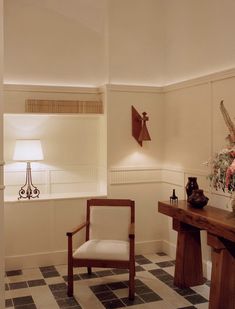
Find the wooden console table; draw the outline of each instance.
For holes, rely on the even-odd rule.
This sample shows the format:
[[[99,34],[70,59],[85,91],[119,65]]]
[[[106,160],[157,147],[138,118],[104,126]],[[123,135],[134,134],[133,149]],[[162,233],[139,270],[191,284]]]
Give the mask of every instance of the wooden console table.
[[[206,205],[203,209],[197,209],[192,207],[185,201],[179,201],[178,203],[162,202],[158,202],[158,211],[173,218],[173,229],[178,232],[176,259],[174,282],[175,285],[181,288],[203,284],[202,260],[201,251],[200,230],[207,230],[207,244],[212,247],[212,266],[211,283],[209,305],[209,309],[235,309],[235,215],[230,212]]]

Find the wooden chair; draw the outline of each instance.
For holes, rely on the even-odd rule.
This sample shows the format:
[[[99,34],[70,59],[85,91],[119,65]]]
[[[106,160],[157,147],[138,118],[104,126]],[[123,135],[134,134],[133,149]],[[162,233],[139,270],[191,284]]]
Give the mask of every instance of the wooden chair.
[[[113,268],[118,268],[129,269],[129,299],[133,301],[135,292],[134,282],[135,272],[135,264],[134,241],[135,236],[134,231],[134,212],[135,202],[127,199],[91,199],[87,201],[87,214],[86,221],[71,231],[67,232],[68,240],[68,296],[73,296],[73,267],[87,267],[88,274],[92,274],[92,267]],[[73,235],[86,227],[86,242],[73,252],[73,243],[72,239]]]

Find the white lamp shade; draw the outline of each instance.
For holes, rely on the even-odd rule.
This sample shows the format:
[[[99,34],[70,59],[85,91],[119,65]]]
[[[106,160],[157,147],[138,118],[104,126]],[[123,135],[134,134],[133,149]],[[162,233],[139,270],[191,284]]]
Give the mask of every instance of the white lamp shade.
[[[43,160],[43,153],[42,149],[41,142],[40,140],[16,140],[16,141],[13,158],[14,161],[28,161],[26,162],[34,161],[38,161]]]

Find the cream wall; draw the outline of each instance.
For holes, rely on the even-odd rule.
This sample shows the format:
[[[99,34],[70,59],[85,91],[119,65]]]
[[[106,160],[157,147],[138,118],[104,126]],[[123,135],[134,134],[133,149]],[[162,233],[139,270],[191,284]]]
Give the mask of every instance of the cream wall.
[[[137,253],[153,252],[161,248],[161,241],[160,236],[161,224],[157,210],[157,201],[161,196],[161,168],[163,157],[162,153],[163,143],[162,132],[163,120],[162,116],[163,106],[161,89],[152,87],[144,87],[118,86],[108,85],[102,89],[101,96],[104,102],[105,113],[102,117],[102,125],[100,129],[104,139],[97,142],[100,146],[98,152],[108,165],[108,197],[115,198],[133,198],[136,203],[136,229]],[[40,265],[47,265],[51,263],[66,263],[66,231],[85,219],[85,207],[87,195],[82,198],[72,198],[73,194],[67,194],[67,199],[52,194],[47,199],[43,196],[37,201],[7,201],[5,205],[6,239],[6,268],[10,269]],[[64,145],[60,135],[61,129],[65,129],[63,116],[43,116],[50,119],[43,122],[43,129],[30,130],[26,129],[29,124],[37,124],[33,118],[42,119],[39,115],[28,115],[22,114],[24,100],[27,96],[45,98],[63,97],[64,93],[53,93],[53,88],[49,91],[50,87],[45,91],[26,91],[27,86],[6,86],[5,93],[6,109],[12,112],[5,115],[5,138],[7,166],[6,164],[5,174],[7,176],[11,170],[11,157],[13,141],[17,134],[29,134],[31,138],[40,137],[43,141],[49,139],[51,135],[59,144]],[[146,111],[150,119],[147,124],[151,137],[151,142],[144,142],[141,148],[131,135],[131,108],[132,104],[141,113]],[[56,163],[63,161],[63,156],[58,156],[56,149],[49,147],[51,158],[55,156]],[[72,124],[71,140],[72,144],[79,136]],[[84,144],[80,140],[79,144],[84,146],[76,150],[84,159],[85,151]],[[7,177],[6,185],[14,184],[14,189],[20,184]],[[91,184],[84,184],[84,179],[80,181],[79,187],[85,186],[90,190]],[[20,130],[12,130],[20,120]],[[74,150],[70,162],[77,160]],[[105,134],[109,144],[106,155]],[[76,123],[76,116],[66,116],[68,120],[73,119]],[[45,155],[48,151],[47,147],[50,143],[45,144]],[[103,189],[107,189],[107,184],[104,179]],[[55,123],[54,117],[59,117],[59,123]],[[89,125],[88,116],[83,119]],[[92,153],[99,162],[98,154]],[[34,171],[33,175],[37,181],[37,175]],[[18,238],[17,244],[15,243],[16,233]],[[21,111],[20,115],[13,112]],[[55,137],[50,131],[56,132]],[[26,122],[28,116],[30,121]],[[24,89],[18,92],[17,89]],[[43,178],[41,188],[43,188]],[[10,192],[7,187],[6,192]],[[66,94],[66,88],[63,89]],[[146,229],[146,220],[148,224]],[[49,159],[45,156],[45,160]]]
[[[235,123],[235,107],[234,103],[235,95],[235,70],[231,70],[222,72],[164,88],[164,149],[164,156],[162,197],[164,200],[168,199],[170,193],[174,187],[179,198],[185,198],[185,186],[189,176],[197,176],[199,187],[204,190],[205,194],[209,197],[209,204],[216,207],[231,211],[228,195],[220,191],[216,191],[210,188],[207,176],[210,172],[210,167],[202,164],[210,159],[214,153],[228,145],[225,139],[229,133],[219,108],[220,101],[223,99],[226,107],[232,119]],[[171,220],[162,215],[163,228],[160,234],[164,240],[163,249],[171,255],[174,255],[176,243],[176,232],[172,231],[172,224]],[[206,244],[206,235],[202,233],[203,254],[205,275],[210,278],[211,265],[210,260],[210,250]]]
[[[163,25],[164,20],[163,11],[163,4],[162,0],[112,0],[108,2],[108,35],[109,57],[109,82],[119,84],[156,85],[158,86],[162,84],[164,76],[164,55],[163,36],[164,38]]]
[[[4,2],[5,17],[4,28],[5,35],[4,40],[5,57],[4,62],[4,82],[9,83],[34,84],[67,85],[89,85],[91,86],[103,84],[106,67],[105,52],[106,0],[101,0],[97,1],[91,0],[69,0],[69,6],[67,1],[48,1],[26,0],[17,1],[13,0],[8,0]]]
[[[107,188],[107,174],[106,115],[70,114],[63,115],[59,114],[25,114],[25,99],[64,100],[99,101],[102,99],[103,93],[97,88],[38,86],[10,85],[4,85],[4,114],[5,166],[5,211],[6,269],[28,268],[43,265],[66,263],[67,242],[66,237],[66,232],[81,222],[85,220],[86,199],[92,196],[106,196]],[[12,157],[14,142],[18,138],[41,138],[44,154],[44,160],[40,163],[33,164],[33,182],[37,185],[41,192],[39,200],[17,201],[18,191],[25,179],[25,166],[12,162]]]
[[[66,232],[72,228],[85,221],[85,217],[86,199],[70,198],[65,199],[61,199],[37,200],[25,202],[11,202],[5,203],[5,231],[6,253],[6,269],[30,268],[42,265],[48,265],[65,264],[67,259],[67,241]],[[76,240],[74,245],[85,240],[85,236],[83,232]]]
[[[176,1],[172,0],[164,0],[165,12],[164,18],[165,34],[164,42],[165,54],[165,84],[169,84],[183,80],[187,80],[199,76],[235,67],[235,46],[234,35],[235,21],[234,17],[235,9],[235,2],[232,0],[180,0]]]
[[[4,251],[4,215],[3,192],[3,132],[3,77],[3,2],[4,1],[0,0],[0,308],[4,308],[5,304],[5,300],[4,293],[5,290],[4,285],[5,266]]]
[[[5,54],[4,82],[9,83],[32,84],[82,85],[99,86],[105,83],[149,85],[160,86],[235,67],[235,44],[233,38],[235,4],[233,0],[181,0],[177,1],[167,0],[72,0],[68,6],[66,0],[52,1],[20,0],[20,1],[8,0],[4,2],[5,16],[4,26]]]
[[[105,83],[139,84],[146,85],[157,85],[162,84],[164,64],[162,0],[156,0],[98,0],[72,0],[68,6],[66,1],[46,1],[26,0],[17,1],[8,0],[4,2],[6,16],[4,25],[5,39],[5,60],[4,79],[5,83],[38,84],[88,86],[99,86]]]
[[[106,180],[106,172],[107,168],[106,157],[104,153],[106,149],[106,138],[104,130],[106,123],[105,115],[101,114],[32,114],[24,112],[25,100],[29,99],[60,100],[76,100],[97,101],[101,101],[101,92],[96,88],[54,87],[19,86],[7,85],[4,89],[5,110],[4,121],[4,142],[5,146],[4,159],[6,163],[5,168],[5,200],[16,200],[18,195],[19,188],[24,184],[25,178],[25,164],[12,161],[15,142],[16,139],[41,139],[44,156],[44,162],[32,163],[33,175],[33,183],[38,186],[41,192],[41,197],[48,195],[52,197],[91,195],[101,195],[106,194],[107,189],[102,185]]]
[[[25,175],[26,163],[12,161],[16,139],[41,139],[44,156],[43,162],[34,162],[31,164],[33,176],[33,182],[40,190],[40,196],[49,195],[53,196],[58,195],[69,195],[78,196],[84,194],[106,194],[107,189],[101,190],[101,184],[106,180],[100,176],[106,172],[106,162],[100,151],[101,145],[105,150],[106,146],[106,141],[102,135],[103,115],[16,115],[6,114],[4,119],[5,173],[5,200],[12,199],[17,199],[19,190],[25,181]]]
[[[109,173],[108,196],[115,198],[130,198],[135,200],[136,208],[136,234],[137,252],[154,252],[161,247],[160,233],[161,225],[157,211],[157,200],[161,198],[161,172],[160,167],[163,161],[162,152],[163,145],[162,132],[163,120],[162,116],[163,110],[163,106],[162,95],[159,89],[148,87],[114,86],[111,85],[108,89],[107,121],[108,145],[108,169]],[[144,141],[142,148],[131,135],[132,126],[131,119],[131,108],[132,104],[140,114],[145,111],[149,117],[147,125],[152,141]]]
[[[201,79],[167,87],[131,87],[130,84],[150,85],[163,85],[231,67],[235,67],[233,31],[234,27],[234,1],[196,1],[112,0],[107,2],[101,1],[74,1],[73,5],[66,7],[63,1],[58,2],[23,0],[19,1],[4,1],[6,11],[5,32],[5,50],[6,56],[4,78],[5,82],[19,83],[78,85],[100,85],[106,81],[117,84],[129,84],[125,86],[111,85],[106,87],[102,96],[105,102],[105,117],[107,116],[108,148],[107,152],[108,172],[108,197],[130,197],[136,200],[137,242],[139,249],[153,251],[160,247],[173,256],[176,237],[169,220],[157,213],[157,200],[168,199],[174,187],[179,197],[184,199],[185,193],[184,187],[188,176],[197,175],[200,187],[204,188],[213,205],[224,208],[227,200],[223,195],[212,194],[206,180],[208,170],[201,164],[216,150],[223,146],[223,138],[226,134],[226,129],[217,108],[221,98],[225,99],[226,105],[233,115],[234,81],[234,72],[220,73]],[[52,256],[58,262],[63,260],[66,246],[64,234],[65,226],[61,223],[64,213],[68,213],[67,224],[72,226],[74,218],[70,218],[68,209],[78,214],[79,220],[84,214],[84,200],[66,201],[53,201],[42,201],[44,208],[30,202],[22,208],[24,212],[19,211],[19,203],[6,205],[7,209],[9,266],[30,265],[28,257],[31,253],[31,263],[45,262]],[[55,223],[48,232],[51,240],[38,248],[34,246],[26,248],[25,239],[32,243],[27,229],[22,231],[22,252],[19,247],[14,249],[14,221],[18,210],[23,226],[25,213],[34,222],[34,205],[41,222],[45,216]],[[139,111],[146,111],[150,118],[148,125],[152,141],[145,143],[142,149],[131,136],[131,108],[132,103]],[[23,109],[22,92],[18,91],[19,101],[10,94],[6,107],[7,113],[19,113]],[[34,231],[40,244],[40,225]],[[209,253],[205,245],[204,259],[209,260]],[[55,241],[59,236],[63,244]],[[64,94],[59,94],[57,98],[64,98]],[[18,259],[20,252],[24,259]],[[101,150],[105,157],[105,150]]]

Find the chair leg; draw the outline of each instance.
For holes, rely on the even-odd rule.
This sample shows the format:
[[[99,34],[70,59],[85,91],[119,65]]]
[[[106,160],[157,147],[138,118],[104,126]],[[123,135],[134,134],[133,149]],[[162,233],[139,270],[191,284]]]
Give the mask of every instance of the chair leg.
[[[91,267],[87,267],[87,272],[90,276],[92,273],[92,268]]]
[[[135,284],[134,280],[135,276],[135,265],[131,265],[129,271],[129,300],[134,300],[135,296]]]
[[[70,297],[74,296],[73,295],[73,266],[70,262],[68,265],[68,282],[67,295]]]

